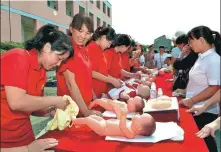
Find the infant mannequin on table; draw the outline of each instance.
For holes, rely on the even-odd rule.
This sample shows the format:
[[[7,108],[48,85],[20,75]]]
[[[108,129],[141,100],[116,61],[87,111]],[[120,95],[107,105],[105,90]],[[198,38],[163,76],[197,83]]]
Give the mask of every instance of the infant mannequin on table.
[[[148,81],[145,81],[145,83],[139,80],[133,79],[131,79],[125,82],[124,81],[121,88],[114,88],[109,91],[108,94],[109,95],[111,99],[118,100],[116,99],[129,100],[130,98],[134,98],[135,96],[139,96],[143,98],[148,98],[150,94],[150,89],[148,85],[152,84]]]
[[[100,99],[97,99],[90,103],[92,104],[89,105],[89,109],[93,109],[92,108],[98,105],[102,107],[106,110],[113,112],[115,112],[114,108],[117,106],[117,107],[126,108],[127,108],[128,112],[142,112],[144,107],[145,107],[145,105],[144,101],[141,97],[137,96],[133,98],[129,98],[131,99],[127,100],[127,103],[126,103],[123,101],[108,99],[104,98]],[[118,113],[116,113],[116,114],[119,119]]]
[[[121,136],[129,138],[133,138],[137,135],[150,136],[154,133],[156,129],[156,125],[155,121],[151,115],[147,114],[137,115],[133,117],[131,121],[127,120],[126,118],[128,109],[125,103],[119,104],[115,102],[114,103],[114,100],[103,99],[99,99],[102,100],[107,100],[106,104],[107,105],[103,104],[103,107],[108,109],[105,110],[109,110],[112,109],[116,114],[118,118],[119,119],[111,119],[105,120],[104,118],[94,115],[89,116],[84,118],[76,118],[78,119],[73,118],[72,123],[74,125],[86,125],[90,128],[97,134],[101,136]],[[110,102],[112,103],[107,103]]]

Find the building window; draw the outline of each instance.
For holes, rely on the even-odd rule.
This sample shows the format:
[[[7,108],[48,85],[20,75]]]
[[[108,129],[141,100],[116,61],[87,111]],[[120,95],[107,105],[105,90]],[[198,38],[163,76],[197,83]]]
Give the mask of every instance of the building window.
[[[47,3],[48,7],[49,7],[55,10],[58,10],[58,4],[57,0],[47,0]]]
[[[110,16],[110,9],[111,8],[107,7],[107,14],[109,18]]]
[[[91,0],[90,1],[93,5],[93,1]]]
[[[70,16],[71,18],[73,15],[73,1],[66,0],[66,15]]]
[[[98,0],[97,3],[97,8],[100,9],[100,1]]]
[[[23,16],[21,16],[21,20],[22,36],[22,41],[26,41],[31,39],[35,34],[35,28],[36,30],[35,24],[36,26],[36,20],[34,20],[34,19]]]
[[[100,25],[100,20],[97,16],[97,27],[101,26]]]
[[[106,6],[104,2],[103,3],[103,11],[106,15]]]
[[[103,25],[105,28],[106,26],[106,22],[104,20]]]
[[[94,15],[90,12],[89,11],[89,15],[93,22],[94,22]]]
[[[85,14],[85,8],[84,8],[81,6],[79,6],[79,13],[81,14]]]

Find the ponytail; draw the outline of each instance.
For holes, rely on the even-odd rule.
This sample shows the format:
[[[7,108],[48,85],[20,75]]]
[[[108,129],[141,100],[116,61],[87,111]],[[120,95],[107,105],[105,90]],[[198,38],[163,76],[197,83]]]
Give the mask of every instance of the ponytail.
[[[212,31],[212,34],[214,39],[214,43],[216,50],[217,54],[221,55],[221,37],[219,33],[215,31]]]
[[[69,52],[70,54],[69,58],[70,57],[73,55],[72,43],[70,39],[67,35],[62,32],[57,30],[54,26],[50,25],[45,25],[40,28],[37,33],[32,39],[25,42],[25,48],[26,50],[30,50],[34,48],[40,52],[46,43],[50,43],[51,47],[51,51],[65,52]]]
[[[50,40],[49,39],[51,40],[52,36],[53,37],[56,30],[54,26],[48,25],[46,25],[42,27],[38,30],[37,34],[32,38],[32,39],[25,42],[25,49],[28,50],[32,50],[30,49],[35,48],[39,51],[40,51],[46,42]]]
[[[111,27],[101,27],[101,26],[97,28],[91,38],[86,44],[87,46],[91,41],[95,41],[98,40],[101,36],[105,35],[107,39],[107,40],[111,41],[115,41],[116,35],[115,30]]]

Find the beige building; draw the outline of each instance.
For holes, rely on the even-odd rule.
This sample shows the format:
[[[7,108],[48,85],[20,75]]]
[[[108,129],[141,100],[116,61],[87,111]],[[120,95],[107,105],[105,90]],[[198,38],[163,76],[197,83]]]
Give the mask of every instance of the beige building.
[[[21,42],[31,38],[38,29],[42,26],[46,24],[51,24],[55,26],[60,30],[66,33],[69,28],[69,24],[70,24],[73,16],[78,13],[83,13],[89,16],[94,20],[94,26],[95,30],[98,26],[106,25],[105,26],[112,26],[112,15],[111,4],[107,1],[85,1],[63,0],[55,0],[33,1],[35,0],[29,1],[18,1],[10,0],[8,1],[1,1],[1,42],[6,41]]]

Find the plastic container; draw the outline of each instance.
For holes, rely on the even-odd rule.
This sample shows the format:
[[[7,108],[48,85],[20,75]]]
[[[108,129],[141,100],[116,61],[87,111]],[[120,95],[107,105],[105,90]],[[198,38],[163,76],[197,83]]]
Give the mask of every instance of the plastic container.
[[[158,88],[157,97],[159,97],[163,95],[163,93],[162,88]]]
[[[156,84],[153,82],[151,85],[150,94],[150,98],[153,99],[157,97],[157,95]]]

